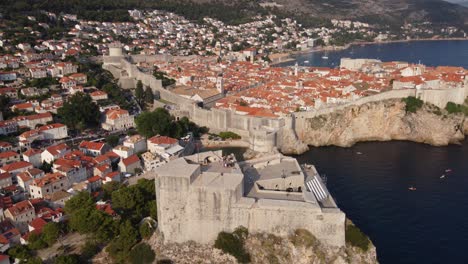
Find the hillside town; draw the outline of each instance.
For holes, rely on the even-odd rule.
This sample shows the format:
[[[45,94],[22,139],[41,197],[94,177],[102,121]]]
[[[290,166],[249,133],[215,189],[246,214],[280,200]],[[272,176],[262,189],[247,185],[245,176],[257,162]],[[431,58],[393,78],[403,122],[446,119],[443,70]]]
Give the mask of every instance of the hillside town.
[[[372,24],[346,20],[332,20],[330,27],[306,28],[293,19],[281,19],[272,15],[255,17],[253,22],[237,25],[228,25],[216,19],[205,17],[200,24],[170,12],[129,10],[133,22],[108,22],[86,21],[73,14],[42,13],[50,21],[62,21],[66,26],[62,38],[41,39],[39,29],[48,29],[53,26],[35,17],[28,17],[28,41],[0,32],[0,251],[3,255],[12,247],[29,244],[32,236],[40,235],[47,224],[68,221],[67,213],[64,209],[66,202],[84,191],[98,201],[95,209],[115,218],[116,214],[110,198],[104,196],[103,186],[109,183],[131,185],[145,173],[164,168],[176,168],[183,156],[192,155],[197,148],[195,124],[168,117],[176,125],[166,129],[168,135],[142,133],[138,118],[160,106],[176,111],[177,105],[160,99],[157,90],[138,81],[135,89],[123,89],[111,73],[101,68],[102,55],[110,55],[109,43],[121,47],[125,54],[149,58],[134,64],[142,71],[162,81],[163,89],[207,109],[231,110],[238,115],[257,117],[282,118],[297,112],[305,112],[347,103],[369,96],[392,90],[466,89],[468,70],[458,67],[432,67],[404,62],[384,62],[377,60],[359,60],[343,59],[339,68],[298,66],[288,67],[273,67],[283,53],[306,51],[328,46],[342,46],[344,32],[357,36],[363,41],[383,41],[398,37],[376,30]],[[412,25],[406,25],[407,37],[411,39],[412,33],[436,34]],[[446,37],[467,34],[451,26],[443,31]],[[293,162],[281,156],[272,159]],[[184,60],[167,59],[184,55]],[[216,168],[216,172],[222,174],[225,168]],[[301,168],[294,159],[294,168]],[[154,59],[153,55],[168,56]]]

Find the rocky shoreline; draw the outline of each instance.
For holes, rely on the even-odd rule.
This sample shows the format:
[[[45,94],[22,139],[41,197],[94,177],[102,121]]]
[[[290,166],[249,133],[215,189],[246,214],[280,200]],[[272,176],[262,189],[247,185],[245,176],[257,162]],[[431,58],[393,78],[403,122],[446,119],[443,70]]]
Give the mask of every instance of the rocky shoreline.
[[[410,141],[427,144],[434,146],[446,146],[450,144],[458,144],[465,139],[465,135],[468,135],[468,119],[462,114],[450,114],[445,110],[432,105],[426,104],[415,113],[407,112],[405,108],[405,103],[398,99],[393,99],[370,103],[358,106],[353,106],[324,115],[306,119],[306,127],[297,139],[311,147],[332,146],[350,147],[359,142],[372,141],[384,141],[399,140]],[[304,148],[294,149],[295,142],[290,141],[292,145],[281,150],[285,154],[293,154],[298,155],[305,152]]]

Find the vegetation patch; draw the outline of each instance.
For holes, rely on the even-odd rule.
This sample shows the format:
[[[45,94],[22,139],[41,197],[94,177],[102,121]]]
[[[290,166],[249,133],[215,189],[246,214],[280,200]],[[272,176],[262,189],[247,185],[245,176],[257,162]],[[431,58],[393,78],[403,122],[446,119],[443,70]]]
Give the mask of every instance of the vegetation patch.
[[[246,263],[250,262],[250,254],[246,250],[244,244],[246,239],[248,235],[248,230],[244,227],[238,227],[233,233],[225,232],[220,232],[215,242],[215,247],[221,250],[225,253],[229,254],[233,256],[241,263]]]
[[[308,230],[304,229],[296,229],[293,234],[291,234],[289,238],[292,244],[297,247],[306,247],[304,248],[316,247],[319,243],[319,242],[315,237],[315,236],[311,234]]]
[[[347,224],[346,226],[346,230],[345,239],[347,244],[349,244],[354,247],[357,247],[361,249],[365,252],[369,249],[370,245],[370,241],[368,237],[358,228],[355,225],[351,224]]]
[[[453,114],[462,113],[465,115],[468,115],[468,106],[466,105],[464,105],[456,104],[452,102],[448,102],[446,105],[445,109],[449,114]]]
[[[144,243],[140,243],[133,247],[133,248],[130,253],[130,259],[131,263],[136,264],[146,264],[153,263],[153,262],[155,258],[155,254],[154,252],[148,244]]]
[[[222,132],[218,135],[224,140],[229,139],[240,139],[241,137],[241,136],[235,133],[230,131],[225,131],[227,132]]]
[[[423,105],[425,103],[421,100],[415,97],[411,96],[404,98],[402,100],[406,105],[406,109],[405,107],[406,112],[410,112],[413,113],[417,112]]]

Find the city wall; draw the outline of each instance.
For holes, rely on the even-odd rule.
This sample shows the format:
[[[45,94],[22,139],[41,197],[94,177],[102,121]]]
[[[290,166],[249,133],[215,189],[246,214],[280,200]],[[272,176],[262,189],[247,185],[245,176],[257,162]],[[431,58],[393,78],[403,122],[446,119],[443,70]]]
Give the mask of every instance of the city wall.
[[[103,68],[109,70],[124,88],[134,88],[139,79],[145,86],[149,86],[155,93],[159,94],[160,98],[173,104],[177,108],[170,111],[177,117],[186,116],[199,125],[208,127],[211,132],[217,133],[225,131],[231,131],[240,135],[244,141],[248,141],[253,150],[261,152],[270,152],[276,149],[281,150],[285,153],[300,153],[307,149],[297,135],[307,134],[306,120],[317,116],[324,115],[352,106],[359,106],[365,104],[384,100],[404,98],[410,96],[415,96],[426,102],[431,103],[443,109],[448,102],[462,103],[468,94],[468,88],[466,84],[460,88],[434,89],[406,89],[392,90],[369,96],[350,102],[305,112],[298,112],[285,117],[277,118],[254,117],[239,114],[229,110],[213,109],[205,109],[200,107],[193,101],[173,93],[163,88],[161,80],[157,80],[152,74],[141,72],[138,67],[130,62],[183,60],[194,58],[174,57],[164,55],[144,56],[137,55],[130,58],[122,56],[113,57],[105,56]]]

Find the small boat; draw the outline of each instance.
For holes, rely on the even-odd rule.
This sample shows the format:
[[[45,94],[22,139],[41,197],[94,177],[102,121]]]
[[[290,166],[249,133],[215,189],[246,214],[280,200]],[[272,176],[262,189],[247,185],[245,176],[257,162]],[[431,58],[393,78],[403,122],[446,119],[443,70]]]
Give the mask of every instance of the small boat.
[[[322,59],[326,59],[324,60],[328,59],[328,56],[322,56]]]
[[[450,169],[446,169],[445,172],[448,173],[453,171]]]
[[[357,155],[362,155],[364,153],[360,152],[356,152]]]
[[[443,175],[439,177],[441,178],[439,179],[443,179],[447,176]]]
[[[417,190],[416,189],[416,188],[412,186],[408,188],[408,190],[413,191]]]
[[[309,64],[309,61],[307,60],[304,61],[305,64]]]

